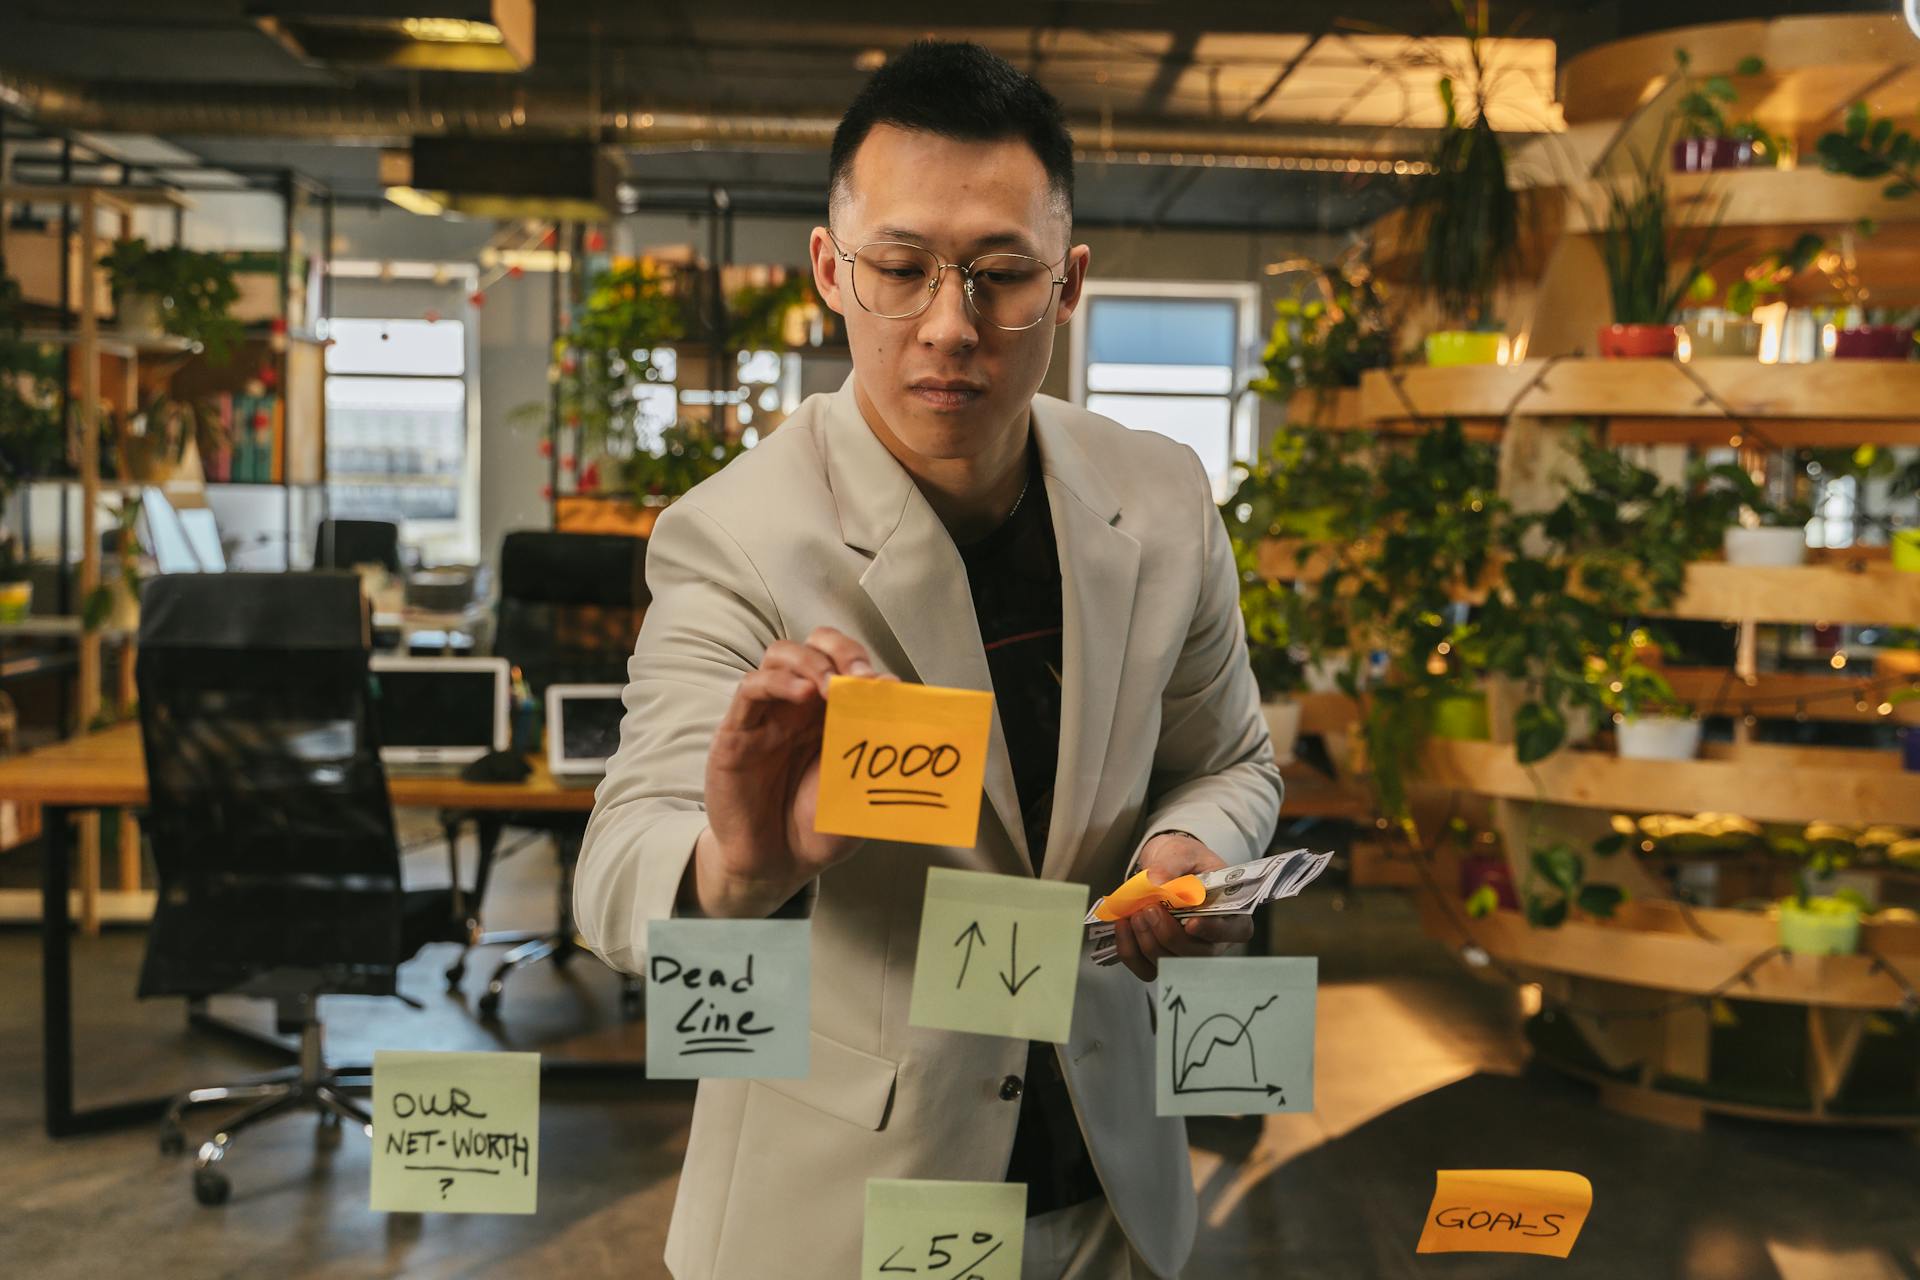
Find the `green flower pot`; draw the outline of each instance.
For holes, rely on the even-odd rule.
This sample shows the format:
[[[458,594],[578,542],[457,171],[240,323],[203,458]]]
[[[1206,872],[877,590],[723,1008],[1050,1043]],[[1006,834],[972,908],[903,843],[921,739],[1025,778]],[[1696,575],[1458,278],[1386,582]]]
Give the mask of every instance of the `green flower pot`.
[[[1779,942],[1785,949],[1796,954],[1835,955],[1852,954],[1857,952],[1862,921],[1856,911],[1827,912],[1801,908],[1790,903],[1782,903],[1779,912]]]
[[[1429,334],[1425,340],[1425,352],[1428,365],[1432,367],[1496,364],[1502,363],[1507,349],[1507,337],[1501,332],[1446,330]]]
[[[1431,732],[1436,737],[1454,740],[1486,741],[1490,739],[1490,720],[1487,696],[1483,692],[1441,696],[1433,701],[1431,717]]]
[[[1893,534],[1891,541],[1891,560],[1896,569],[1908,572],[1920,572],[1920,530],[1902,530]]]
[[[31,611],[32,583],[24,580],[0,583],[0,623],[17,623],[26,621]]]

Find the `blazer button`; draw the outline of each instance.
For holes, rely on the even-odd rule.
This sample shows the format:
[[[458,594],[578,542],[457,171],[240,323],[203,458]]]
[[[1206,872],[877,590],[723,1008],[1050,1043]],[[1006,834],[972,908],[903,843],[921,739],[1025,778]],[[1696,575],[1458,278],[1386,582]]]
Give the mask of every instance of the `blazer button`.
[[[1008,1075],[1002,1081],[999,1088],[999,1095],[1002,1100],[1011,1101],[1018,1100],[1022,1096],[1023,1086],[1021,1078],[1017,1075]]]

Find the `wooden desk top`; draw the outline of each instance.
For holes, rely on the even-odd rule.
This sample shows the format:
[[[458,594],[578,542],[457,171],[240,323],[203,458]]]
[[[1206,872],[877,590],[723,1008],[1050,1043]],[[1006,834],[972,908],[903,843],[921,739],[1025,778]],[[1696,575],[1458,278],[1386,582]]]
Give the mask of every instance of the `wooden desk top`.
[[[0,799],[72,807],[112,808],[145,805],[148,799],[145,766],[138,724],[131,721],[0,761]],[[593,806],[594,788],[557,785],[542,758],[534,760],[532,773],[520,783],[473,783],[454,777],[388,777],[391,802],[397,806],[520,811],[589,812]]]

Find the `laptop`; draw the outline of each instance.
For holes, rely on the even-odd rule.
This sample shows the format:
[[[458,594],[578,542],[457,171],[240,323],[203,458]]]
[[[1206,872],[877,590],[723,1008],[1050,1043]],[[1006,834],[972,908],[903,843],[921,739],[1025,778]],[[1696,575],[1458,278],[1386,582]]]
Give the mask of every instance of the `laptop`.
[[[402,773],[449,774],[491,752],[510,747],[510,664],[505,657],[411,657],[377,654],[370,659],[373,710],[383,764]]]
[[[160,486],[142,487],[139,518],[142,542],[162,574],[209,572],[224,572],[227,568],[216,518],[212,509],[203,505],[177,507]]]
[[[623,684],[554,684],[547,689],[546,732],[550,773],[559,785],[597,785],[605,773],[606,762],[619,746],[621,721],[624,715]]]

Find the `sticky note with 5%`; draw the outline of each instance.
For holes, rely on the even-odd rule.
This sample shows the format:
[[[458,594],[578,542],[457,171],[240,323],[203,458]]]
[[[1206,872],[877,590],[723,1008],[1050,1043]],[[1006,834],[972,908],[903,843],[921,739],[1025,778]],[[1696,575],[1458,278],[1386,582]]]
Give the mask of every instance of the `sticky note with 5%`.
[[[972,848],[976,844],[993,705],[992,695],[981,691],[939,688],[886,680],[836,676],[830,680],[823,733],[816,831],[885,840]]]

